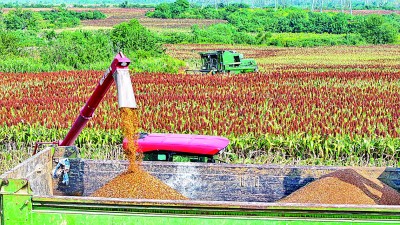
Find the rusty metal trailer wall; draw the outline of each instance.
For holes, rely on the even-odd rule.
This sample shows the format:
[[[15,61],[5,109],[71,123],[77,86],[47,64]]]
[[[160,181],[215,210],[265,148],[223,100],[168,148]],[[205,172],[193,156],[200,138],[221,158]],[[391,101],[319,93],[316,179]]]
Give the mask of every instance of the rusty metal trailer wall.
[[[343,168],[335,167],[320,167],[304,166],[300,167],[273,165],[258,165],[224,164],[155,162],[143,162],[142,165],[144,169],[184,195],[192,200],[217,201],[265,202],[273,202],[282,198],[288,195],[312,181],[319,178],[324,175]],[[81,160],[74,168],[79,170],[73,173],[76,175],[81,175],[79,179],[74,178],[76,187],[71,188],[73,191],[66,189],[63,195],[77,195],[69,193],[76,193],[79,188],[83,196],[89,196],[96,190],[127,169],[128,161],[109,161]],[[368,174],[372,177],[378,178],[390,186],[399,191],[400,189],[400,173],[398,169],[392,168],[356,168]]]
[[[282,198],[320,177],[343,167],[305,166],[297,167],[293,166],[267,165],[222,164],[161,162],[143,162],[142,167],[154,176],[192,200],[218,201],[265,202],[273,202]],[[57,180],[51,179],[51,171],[53,166],[51,150],[47,149],[32,157],[13,169],[0,176],[0,178],[19,178],[28,179],[34,195],[47,196],[57,195],[68,196],[88,196],[127,169],[128,161],[104,161],[80,159],[71,159],[70,185],[66,186],[58,185]],[[382,181],[400,192],[400,170],[395,168],[358,168]]]

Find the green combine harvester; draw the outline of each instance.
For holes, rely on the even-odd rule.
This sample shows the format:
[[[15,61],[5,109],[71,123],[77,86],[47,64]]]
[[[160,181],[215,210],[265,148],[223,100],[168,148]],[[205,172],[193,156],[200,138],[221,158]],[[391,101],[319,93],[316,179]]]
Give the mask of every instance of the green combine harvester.
[[[234,74],[252,72],[258,72],[258,67],[256,61],[253,59],[245,59],[243,54],[237,52],[232,50],[218,50],[216,51],[200,52],[201,59],[202,65],[200,70],[186,70],[186,72],[198,72],[210,74],[223,73],[232,73]]]

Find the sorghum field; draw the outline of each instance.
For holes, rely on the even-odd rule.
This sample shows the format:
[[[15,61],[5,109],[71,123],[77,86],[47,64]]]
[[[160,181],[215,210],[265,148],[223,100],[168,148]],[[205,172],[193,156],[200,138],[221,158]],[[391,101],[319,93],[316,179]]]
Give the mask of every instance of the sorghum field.
[[[168,45],[167,53],[188,62],[188,68],[196,65],[197,52],[214,49],[234,49],[242,53],[248,58],[256,58],[262,72],[238,75],[208,75],[145,73],[131,74],[140,113],[142,132],[169,132],[223,135],[231,139],[231,144],[222,159],[229,162],[244,163],[267,163],[382,166],[398,164],[400,145],[400,50],[397,46],[333,47],[315,48],[282,48],[216,45]],[[0,73],[0,174],[29,156],[36,141],[52,141],[62,139],[101,77],[104,71],[67,71],[50,73]],[[123,158],[120,148],[122,137],[120,129],[115,87],[112,87],[76,143],[81,148],[83,157],[100,158]]]

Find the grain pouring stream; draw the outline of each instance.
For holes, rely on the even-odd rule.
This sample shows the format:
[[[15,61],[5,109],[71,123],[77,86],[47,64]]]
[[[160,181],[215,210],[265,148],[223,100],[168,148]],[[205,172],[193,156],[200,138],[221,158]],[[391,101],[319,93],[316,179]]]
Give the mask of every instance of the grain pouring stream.
[[[187,198],[158,179],[142,169],[140,166],[142,159],[142,155],[137,153],[138,148],[136,140],[137,140],[139,131],[139,119],[137,110],[128,108],[121,108],[120,110],[123,135],[128,141],[128,146],[125,152],[129,160],[128,170],[121,174],[96,191],[92,196],[96,197],[121,198],[157,199],[172,200],[183,200]]]

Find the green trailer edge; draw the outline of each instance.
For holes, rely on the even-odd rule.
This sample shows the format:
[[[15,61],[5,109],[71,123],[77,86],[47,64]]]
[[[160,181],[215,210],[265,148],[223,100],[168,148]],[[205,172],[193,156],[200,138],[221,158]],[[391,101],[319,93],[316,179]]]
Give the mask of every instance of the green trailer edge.
[[[287,204],[273,203],[225,202],[155,200],[133,199],[119,199],[84,197],[50,196],[34,196],[26,179],[4,179],[0,181],[1,186],[0,197],[0,225],[31,224],[64,224],[151,224],[155,225],[176,224],[192,225],[197,224],[207,225],[212,224],[248,225],[257,224],[390,224],[400,224],[400,207],[396,206],[340,205]]]

